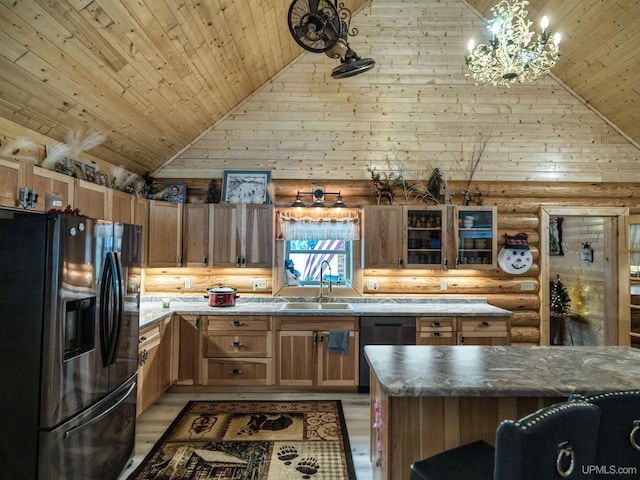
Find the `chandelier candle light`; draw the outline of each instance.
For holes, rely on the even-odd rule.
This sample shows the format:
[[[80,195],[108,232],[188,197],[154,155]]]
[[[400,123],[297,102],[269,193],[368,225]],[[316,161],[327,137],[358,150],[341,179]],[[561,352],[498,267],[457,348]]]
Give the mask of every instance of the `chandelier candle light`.
[[[466,56],[466,63],[471,72],[470,76],[478,83],[509,86],[514,82],[532,81],[549,72],[560,58],[559,44],[561,37],[558,32],[553,35],[547,30],[549,22],[545,15],[541,20],[542,33],[533,42],[534,32],[528,30],[533,23],[526,18],[528,13],[525,9],[529,2],[525,0],[501,0],[498,4],[491,8],[494,18],[488,27],[493,36],[489,44],[480,44],[476,46],[473,40],[469,40],[469,51]]]

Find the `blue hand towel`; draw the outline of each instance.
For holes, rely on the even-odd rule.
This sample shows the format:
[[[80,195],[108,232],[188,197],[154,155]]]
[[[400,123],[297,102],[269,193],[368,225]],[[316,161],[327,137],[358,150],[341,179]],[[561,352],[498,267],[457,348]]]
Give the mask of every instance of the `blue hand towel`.
[[[329,332],[329,336],[327,344],[327,352],[335,352],[344,355],[348,354],[349,331],[339,330],[333,330]]]

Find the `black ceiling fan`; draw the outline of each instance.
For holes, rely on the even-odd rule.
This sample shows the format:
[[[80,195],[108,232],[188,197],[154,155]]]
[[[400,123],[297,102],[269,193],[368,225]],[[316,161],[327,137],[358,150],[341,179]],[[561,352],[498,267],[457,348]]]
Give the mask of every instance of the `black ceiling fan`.
[[[341,65],[333,69],[331,76],[336,79],[349,77],[372,69],[375,64],[374,60],[370,58],[362,59],[349,47],[348,36],[357,36],[357,29],[353,28],[350,33],[351,11],[345,7],[343,2],[338,5],[337,0],[333,3],[329,0],[294,0],[290,6],[288,14],[288,23],[290,32],[297,43],[306,50],[317,53],[324,53],[331,58],[340,59]]]

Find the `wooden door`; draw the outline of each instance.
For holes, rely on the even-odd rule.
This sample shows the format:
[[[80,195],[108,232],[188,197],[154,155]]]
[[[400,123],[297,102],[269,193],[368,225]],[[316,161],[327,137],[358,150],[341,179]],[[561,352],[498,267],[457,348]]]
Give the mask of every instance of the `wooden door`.
[[[80,210],[80,214],[95,219],[109,219],[111,214],[109,196],[107,187],[94,184],[80,179],[76,179],[75,183],[74,206]]]
[[[242,258],[240,232],[240,212],[241,206],[236,205],[216,204],[211,209],[211,221],[213,225],[213,235],[210,252],[211,266],[228,267],[237,267],[242,266]]]
[[[364,268],[402,268],[403,218],[403,211],[401,206],[364,206],[364,233],[363,237],[364,251]]]
[[[22,162],[0,158],[0,206],[15,207],[19,206],[19,189],[25,187],[26,165]]]
[[[151,200],[149,207],[149,236],[148,267],[174,267],[181,266],[182,214],[182,204],[170,202]]]
[[[144,198],[134,196],[134,213],[133,224],[142,226],[142,251],[141,266],[145,268],[148,264],[148,249],[149,227],[149,201]]]
[[[318,344],[318,357],[317,361],[319,365],[317,383],[320,386],[358,386],[359,358],[359,351],[358,332],[352,331],[349,332],[348,352],[345,356],[339,352],[327,352],[328,331],[324,331],[319,333],[321,340]]]
[[[134,196],[128,193],[122,191],[110,189],[111,201],[111,220],[122,223],[130,224],[134,224],[134,200]]]
[[[35,189],[38,197],[35,209],[44,212],[47,208],[47,194],[57,197],[57,202],[50,200],[48,208],[53,208],[63,210],[68,206],[74,204],[75,179],[69,176],[36,166],[27,169],[27,179],[26,183],[30,189]]]
[[[181,315],[177,317],[177,334],[174,339],[174,343],[177,343],[177,358],[175,362],[174,375],[176,384],[181,385],[196,385],[200,383],[200,365],[202,356],[200,324],[201,326],[201,317],[192,315]]]
[[[208,266],[209,260],[208,256],[209,244],[209,204],[184,204],[183,209],[182,257],[184,267],[204,267]]]
[[[269,268],[273,267],[273,248],[274,244],[273,223],[273,207],[270,205],[245,205],[244,220],[243,225],[244,229],[242,237],[244,241],[243,248],[244,266],[258,268],[258,267]]]
[[[277,334],[277,348],[278,352],[277,369],[277,381],[279,385],[302,386],[312,386],[315,384],[316,372],[316,363],[317,359],[315,343],[316,333],[313,331],[279,331]]]

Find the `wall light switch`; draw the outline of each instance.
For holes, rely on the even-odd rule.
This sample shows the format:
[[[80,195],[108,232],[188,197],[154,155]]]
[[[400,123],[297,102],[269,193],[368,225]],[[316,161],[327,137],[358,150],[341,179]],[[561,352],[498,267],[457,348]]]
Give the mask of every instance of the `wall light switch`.
[[[265,279],[254,279],[253,282],[253,289],[254,291],[258,289],[266,289],[267,287],[267,280]]]
[[[448,288],[448,282],[445,280],[441,280],[440,283],[440,290],[442,291],[446,291]]]
[[[192,279],[190,278],[186,278],[184,282],[184,288],[188,289],[192,288]]]
[[[533,281],[523,281],[521,284],[521,291],[534,291],[535,287],[535,285]]]
[[[368,283],[368,290],[372,290],[373,291],[378,290],[378,283],[377,281],[369,280]]]

